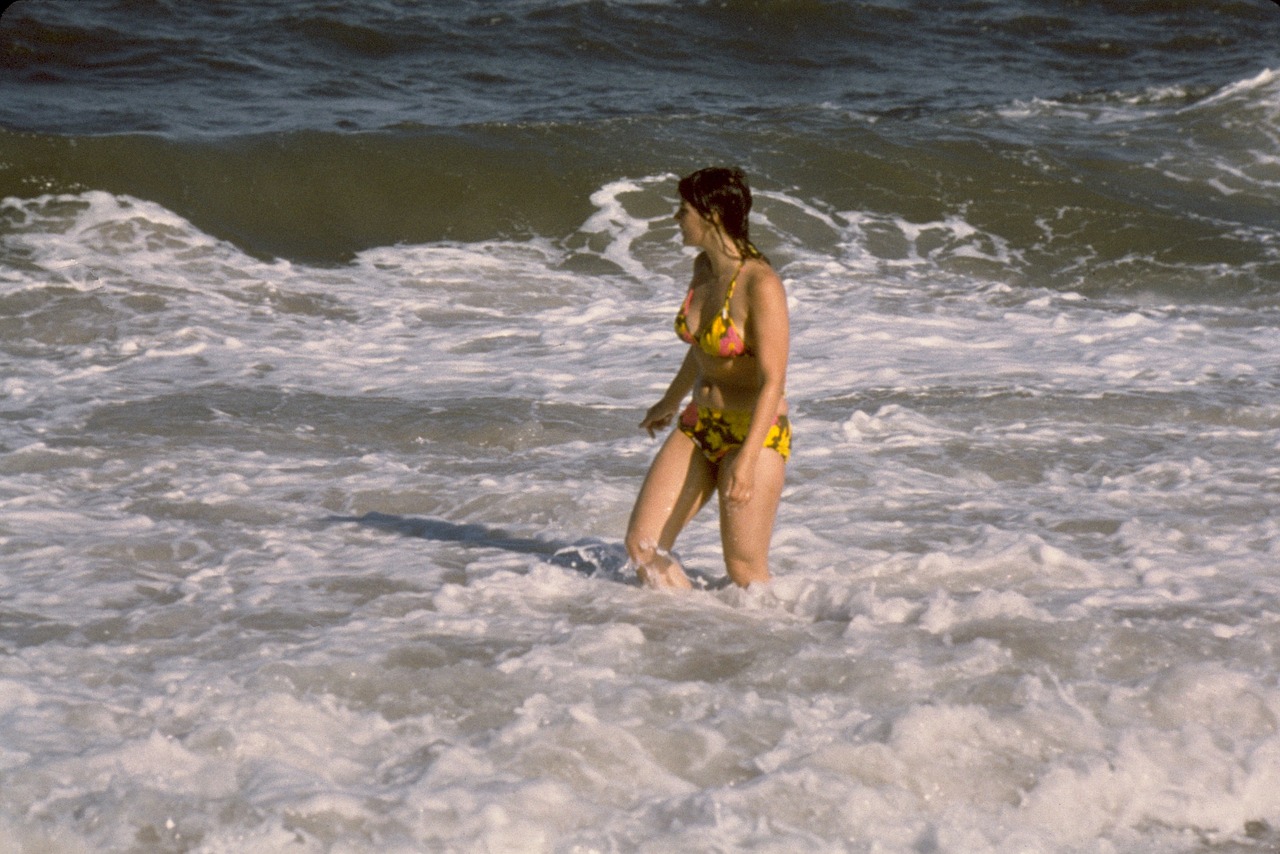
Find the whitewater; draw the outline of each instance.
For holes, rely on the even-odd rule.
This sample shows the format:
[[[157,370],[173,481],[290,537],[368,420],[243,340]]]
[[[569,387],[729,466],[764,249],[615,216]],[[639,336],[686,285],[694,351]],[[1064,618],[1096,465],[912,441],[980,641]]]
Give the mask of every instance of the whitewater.
[[[676,245],[673,174],[612,181],[591,196],[595,211],[569,239],[384,247],[328,268],[250,257],[151,202],[97,192],[4,201],[7,252],[24,260],[3,271],[4,359],[0,523],[3,654],[0,658],[0,842],[13,851],[1067,851],[1256,851],[1275,844],[1280,773],[1275,491],[1280,486],[1277,309],[1160,303],[1004,285],[979,274],[1004,258],[998,241],[958,219],[923,225],[832,210],[779,190],[761,194],[758,214],[789,290],[794,331],[790,388],[797,442],[773,546],[774,583],[746,591],[723,587],[713,515],[695,521],[677,551],[706,589],[682,597],[640,589],[626,570],[620,531],[655,445],[635,424],[681,357],[670,323],[691,260]],[[889,261],[866,250],[869,233],[894,234],[905,250]],[[827,232],[821,253],[788,235]]]

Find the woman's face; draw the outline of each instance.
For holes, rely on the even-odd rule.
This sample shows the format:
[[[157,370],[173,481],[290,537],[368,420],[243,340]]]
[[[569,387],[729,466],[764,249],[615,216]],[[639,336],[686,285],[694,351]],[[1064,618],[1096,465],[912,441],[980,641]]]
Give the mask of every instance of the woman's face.
[[[675,216],[680,228],[684,245],[689,246],[701,246],[706,235],[712,228],[712,224],[686,201],[682,200]]]

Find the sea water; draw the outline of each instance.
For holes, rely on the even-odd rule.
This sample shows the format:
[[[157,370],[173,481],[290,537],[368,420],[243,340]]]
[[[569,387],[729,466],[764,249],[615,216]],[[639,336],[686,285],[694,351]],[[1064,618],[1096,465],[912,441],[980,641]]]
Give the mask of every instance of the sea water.
[[[974,3],[940,16],[915,3],[574,3],[541,1],[426,11],[391,2],[328,12],[292,2],[211,5],[186,22],[177,3],[16,3],[0,27],[15,63],[1,92],[0,311],[0,850],[17,852],[824,851],[878,852],[1256,852],[1280,846],[1280,521],[1280,242],[1274,192],[1280,184],[1280,11],[1267,4]],[[642,589],[628,570],[620,536],[656,444],[637,425],[683,357],[671,325],[691,269],[672,216],[681,172],[721,160],[746,164],[757,194],[752,231],[785,282],[793,329],[788,389],[796,440],[771,551],[773,582],[745,591],[725,584],[714,507],[690,524],[676,550],[701,589],[679,596]],[[710,37],[739,74],[708,78],[715,64],[679,31]],[[905,31],[921,34],[914,67],[887,47]],[[154,17],[136,32],[120,23],[143,10]]]

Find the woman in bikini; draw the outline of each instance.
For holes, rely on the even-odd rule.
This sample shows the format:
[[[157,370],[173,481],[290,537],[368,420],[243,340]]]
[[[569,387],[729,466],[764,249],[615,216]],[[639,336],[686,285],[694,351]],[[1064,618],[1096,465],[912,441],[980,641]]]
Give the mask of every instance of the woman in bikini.
[[[707,167],[679,181],[680,206],[676,216],[685,244],[702,250],[695,260],[691,286],[675,320],[675,333],[690,345],[682,364],[661,400],[649,409],[640,425],[652,436],[678,417],[677,428],[670,433],[653,461],[633,509],[625,540],[629,557],[644,584],[662,588],[690,588],[690,580],[669,552],[681,530],[715,494],[719,499],[721,536],[727,573],[740,587],[769,580],[768,550],[790,450],[790,430],[784,393],[789,343],[789,324],[785,292],[780,278],[748,237],[751,194],[741,170]],[[692,401],[681,411],[682,402],[692,391]]]

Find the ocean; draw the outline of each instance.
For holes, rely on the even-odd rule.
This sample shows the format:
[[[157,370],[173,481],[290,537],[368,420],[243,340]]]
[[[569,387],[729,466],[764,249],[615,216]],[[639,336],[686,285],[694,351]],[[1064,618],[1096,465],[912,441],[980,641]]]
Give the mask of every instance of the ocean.
[[[1280,8],[1271,0],[501,0],[321,2],[294,0],[18,0],[0,17],[0,851],[17,853],[854,852],[869,854],[1238,854],[1280,851]],[[683,358],[671,324],[692,270],[674,221],[677,176],[712,163],[742,166],[756,194],[752,235],[784,278],[793,326],[788,390],[795,440],[771,555],[774,581],[745,591],[725,584],[714,507],[695,519],[676,549],[701,589],[679,596],[640,588],[627,568],[621,534],[656,443],[636,426]]]

